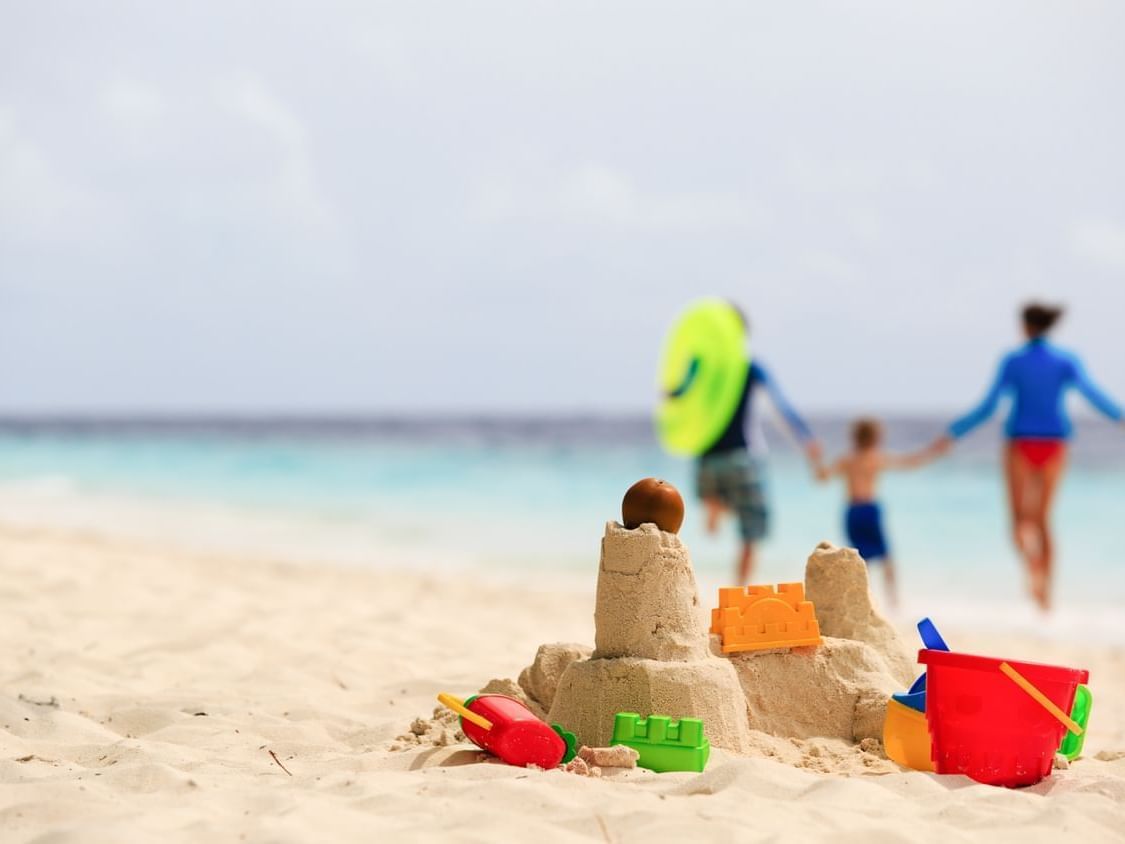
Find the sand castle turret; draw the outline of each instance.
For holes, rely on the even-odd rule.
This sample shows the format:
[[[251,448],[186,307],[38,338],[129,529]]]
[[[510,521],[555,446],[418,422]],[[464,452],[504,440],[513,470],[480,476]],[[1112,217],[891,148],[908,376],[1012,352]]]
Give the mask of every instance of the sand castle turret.
[[[616,522],[608,522],[602,542],[595,613],[596,648],[590,659],[573,661],[561,676],[548,718],[565,725],[590,746],[610,744],[616,712],[701,718],[711,745],[745,753],[750,743],[745,696],[731,662],[711,655],[689,552],[677,535],[646,522],[631,530]]]
[[[884,661],[889,672],[901,685],[909,686],[917,671],[914,653],[905,643],[892,625],[876,611],[870,593],[867,566],[855,549],[837,547],[827,542],[820,542],[808,558],[805,579],[807,596],[816,606],[824,636],[864,642],[873,648]]]
[[[680,662],[702,659],[710,655],[706,633],[700,621],[699,600],[691,562],[686,548],[677,535],[663,531],[650,523],[629,531],[615,522],[608,522],[602,544],[595,611],[595,658],[633,657]]]

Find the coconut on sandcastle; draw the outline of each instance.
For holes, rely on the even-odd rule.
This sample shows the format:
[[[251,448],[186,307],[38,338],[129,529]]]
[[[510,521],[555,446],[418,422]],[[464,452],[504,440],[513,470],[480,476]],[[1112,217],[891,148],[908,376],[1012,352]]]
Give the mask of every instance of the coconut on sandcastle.
[[[623,712],[701,718],[712,746],[745,753],[750,744],[745,696],[732,664],[710,653],[707,633],[701,622],[700,603],[689,552],[676,534],[683,517],[683,501],[671,485],[648,478],[631,488],[623,504],[623,524],[608,521],[602,542],[595,612],[595,649],[588,660],[576,651],[559,679],[549,710],[548,720],[564,724],[589,745],[605,745],[611,742],[615,713]],[[559,654],[541,649],[540,658],[557,658]]]

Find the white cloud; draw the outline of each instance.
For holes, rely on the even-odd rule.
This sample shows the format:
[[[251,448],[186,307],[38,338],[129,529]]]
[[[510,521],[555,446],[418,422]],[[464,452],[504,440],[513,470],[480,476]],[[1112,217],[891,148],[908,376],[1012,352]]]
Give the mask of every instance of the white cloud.
[[[782,171],[785,181],[795,190],[817,196],[878,195],[900,190],[921,193],[931,192],[940,187],[941,181],[937,168],[929,160],[908,155],[884,156],[877,160],[860,158],[843,159],[808,152],[790,155],[785,163]]]
[[[416,79],[416,71],[407,47],[408,39],[405,30],[381,23],[376,26],[361,26],[349,31],[348,38],[351,45],[377,75],[381,84],[390,82],[400,87],[404,87]]]
[[[1074,223],[1071,228],[1069,241],[1072,252],[1081,259],[1101,268],[1119,272],[1125,272],[1125,222],[1102,218],[1086,218]]]
[[[113,117],[122,123],[132,127],[143,126],[162,117],[167,109],[165,98],[155,86],[141,80],[130,78],[118,78],[105,85],[100,94],[100,104]]]
[[[477,184],[472,194],[468,211],[471,218],[485,222],[497,222],[509,220],[518,216],[520,211],[520,198],[517,191],[505,181],[494,178],[487,178]]]
[[[57,244],[83,242],[106,236],[115,217],[104,203],[96,201],[92,194],[64,178],[39,144],[20,130],[11,111],[0,109],[0,223],[4,238],[16,241],[48,242]]]
[[[872,210],[863,208],[855,208],[846,214],[845,220],[847,226],[858,241],[868,246],[872,246],[882,241],[884,230],[884,225],[880,216]]]
[[[312,156],[309,150],[305,125],[281,98],[271,91],[261,79],[248,74],[242,74],[221,84],[218,93],[219,104],[229,112],[267,132],[275,141],[280,154],[276,181],[271,186],[271,201],[299,223],[323,230],[336,230],[337,214],[321,188]]]
[[[859,194],[875,193],[884,186],[886,181],[883,169],[872,161],[833,161],[806,154],[789,156],[783,172],[789,185],[802,192],[818,195]]]
[[[860,271],[858,267],[847,259],[839,255],[825,252],[814,252],[800,256],[797,262],[798,266],[804,274],[813,278],[831,282],[844,284],[856,281],[860,278]]]
[[[700,191],[665,193],[641,189],[621,170],[600,164],[585,164],[573,168],[539,186],[523,181],[519,189],[508,181],[492,179],[479,185],[470,210],[476,218],[490,222],[519,218],[550,219],[580,226],[590,226],[620,230],[682,233],[747,231],[759,228],[765,219],[764,213],[746,198],[737,194]]]

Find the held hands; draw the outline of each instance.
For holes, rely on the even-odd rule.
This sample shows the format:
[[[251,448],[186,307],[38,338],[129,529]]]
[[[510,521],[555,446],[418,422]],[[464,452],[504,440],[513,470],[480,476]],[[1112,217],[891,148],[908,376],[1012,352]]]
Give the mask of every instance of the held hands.
[[[945,455],[952,447],[954,440],[948,435],[942,435],[935,440],[925,451],[928,458],[933,459]]]
[[[928,464],[949,451],[954,441],[949,436],[943,435],[927,446],[923,448],[898,458],[892,456],[887,458],[887,468],[917,468]]]
[[[823,451],[819,442],[815,440],[810,440],[804,444],[804,452],[809,462],[815,470],[822,464]]]
[[[812,440],[804,444],[804,451],[814,477],[819,481],[826,480],[829,476],[829,472],[823,461],[823,452],[822,447],[818,441]]]

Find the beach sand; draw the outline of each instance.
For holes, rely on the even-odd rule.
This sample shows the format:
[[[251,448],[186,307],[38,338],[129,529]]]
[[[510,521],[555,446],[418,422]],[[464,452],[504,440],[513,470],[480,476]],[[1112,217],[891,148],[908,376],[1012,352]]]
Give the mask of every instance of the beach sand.
[[[943,631],[964,650],[1089,668],[1095,703],[1085,757],[1033,788],[1013,791],[909,771],[838,740],[757,740],[753,757],[715,751],[705,774],[654,774],[641,770],[609,772],[601,779],[482,763],[471,745],[391,748],[417,718],[431,719],[438,690],[468,695],[492,678],[515,678],[543,642],[592,642],[596,556],[587,585],[563,588],[481,580],[472,574],[411,574],[207,556],[109,539],[8,526],[0,529],[0,629],[5,650],[0,685],[0,838],[3,842],[248,841],[482,841],[817,841],[1100,841],[1125,839],[1125,649],[1092,643],[1085,647],[963,630]]]

